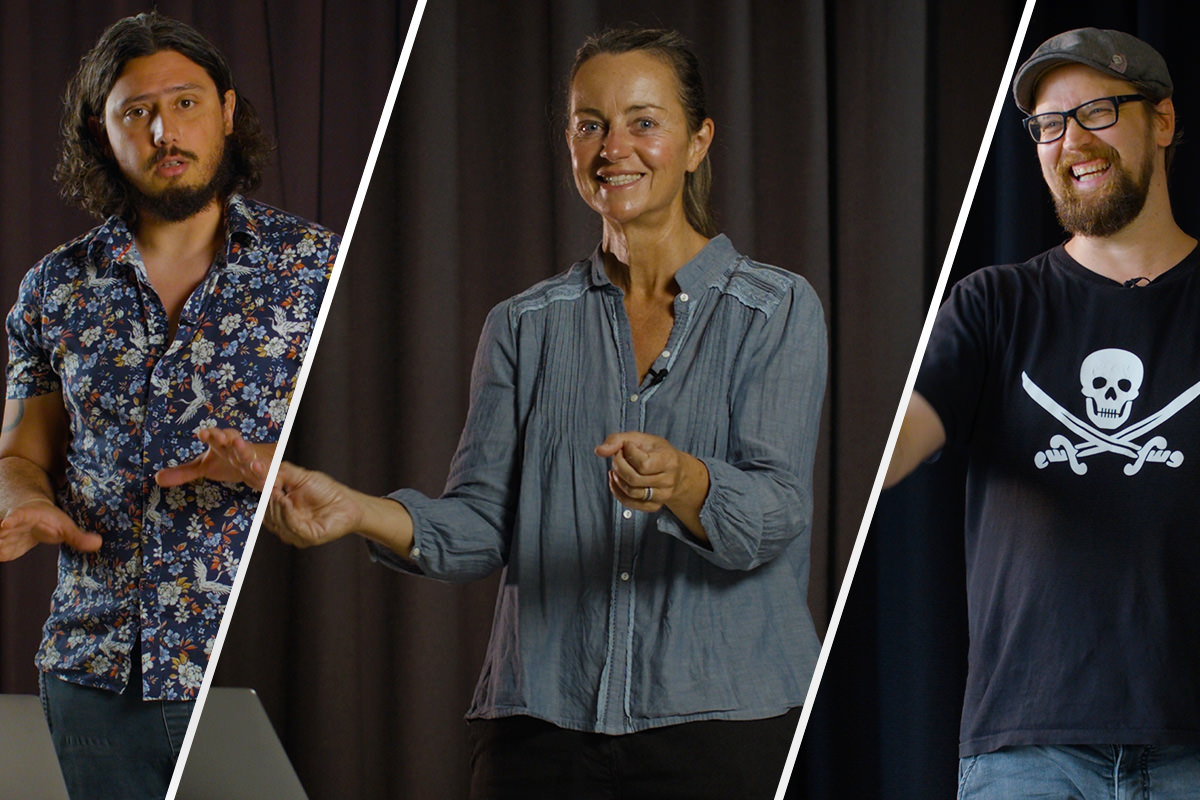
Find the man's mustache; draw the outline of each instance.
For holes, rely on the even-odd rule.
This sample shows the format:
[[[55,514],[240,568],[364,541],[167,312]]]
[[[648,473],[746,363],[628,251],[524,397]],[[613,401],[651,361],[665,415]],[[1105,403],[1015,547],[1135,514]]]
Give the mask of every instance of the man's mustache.
[[[1116,149],[1106,144],[1099,144],[1087,150],[1079,152],[1076,157],[1070,159],[1064,158],[1060,161],[1056,171],[1061,178],[1065,180],[1073,178],[1072,168],[1077,164],[1096,159],[1102,159],[1108,161],[1113,166],[1120,164],[1120,155]]]
[[[146,161],[146,170],[153,170],[164,158],[173,157],[183,158],[192,161],[198,161],[198,156],[194,153],[175,147],[167,148],[158,148],[153,156]]]

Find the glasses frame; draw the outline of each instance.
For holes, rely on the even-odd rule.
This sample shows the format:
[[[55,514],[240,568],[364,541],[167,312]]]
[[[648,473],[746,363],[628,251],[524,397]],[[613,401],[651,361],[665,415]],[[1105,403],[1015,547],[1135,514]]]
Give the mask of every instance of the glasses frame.
[[[1048,144],[1059,140],[1065,135],[1069,119],[1073,119],[1082,129],[1092,131],[1106,129],[1113,126],[1120,120],[1120,106],[1125,103],[1141,100],[1150,102],[1143,94],[1127,94],[1121,95],[1095,98],[1066,111],[1056,112],[1045,112],[1026,116],[1022,121],[1023,126],[1037,144]],[[1105,100],[1113,102],[1114,116],[1112,122],[1097,126],[1090,126],[1084,123],[1077,115],[1080,109]],[[1062,126],[1058,135],[1050,139],[1038,139],[1031,127],[1031,123],[1037,118],[1056,117],[1062,119]]]

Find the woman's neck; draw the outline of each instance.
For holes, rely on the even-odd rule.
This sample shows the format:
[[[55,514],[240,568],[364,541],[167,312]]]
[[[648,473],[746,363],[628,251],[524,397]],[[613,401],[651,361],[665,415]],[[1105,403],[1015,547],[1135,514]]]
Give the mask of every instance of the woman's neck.
[[[667,290],[672,283],[676,272],[702,250],[709,240],[686,223],[657,227],[651,230],[610,224],[606,220],[601,248],[609,278],[628,293],[653,294]]]

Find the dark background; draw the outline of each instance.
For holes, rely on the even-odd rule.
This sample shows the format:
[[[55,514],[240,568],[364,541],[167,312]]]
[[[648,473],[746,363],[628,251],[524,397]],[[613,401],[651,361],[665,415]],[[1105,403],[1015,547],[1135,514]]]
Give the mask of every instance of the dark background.
[[[840,625],[787,796],[907,800],[954,797],[956,792],[958,727],[966,670],[967,641],[962,528],[965,461],[950,450],[880,498]],[[951,281],[988,264],[1020,262],[1067,239],[1053,216],[1052,204],[1039,169],[1034,144],[1019,124],[1022,116],[1008,96],[954,264]],[[1084,26],[1121,29],[1145,39],[1164,55],[1174,80],[1177,121],[1186,132],[1169,179],[1175,216],[1184,229],[1196,236],[1200,197],[1194,188],[1200,165],[1188,132],[1199,125],[1200,64],[1194,57],[1195,39],[1183,27],[1178,5],[1161,0],[1054,1],[1038,4],[1019,55],[1022,62],[1041,42],[1058,32]],[[989,80],[980,79],[971,91],[992,97],[999,74]],[[924,278],[932,287],[938,265],[930,262]]]
[[[704,63],[717,136],[712,153],[719,224],[743,253],[803,274],[823,298],[831,335],[831,369],[817,470],[811,609],[823,632],[854,541],[1021,8],[1017,0],[665,1],[430,2],[292,438],[291,457],[375,493],[406,485],[438,493],[465,413],[469,362],[487,308],[591,251],[600,226],[575,195],[557,119],[569,58],[583,36],[605,25],[629,21],[676,26],[692,39]],[[356,540],[296,553],[265,536],[258,546],[218,673],[219,682],[257,687],[312,797],[459,797],[466,783],[465,712],[490,625],[494,582],[454,588],[401,576],[370,563]],[[789,796],[877,798],[952,797],[965,648],[961,530],[961,470],[945,459],[882,496]],[[160,11],[194,23],[224,51],[281,149],[259,198],[342,230],[411,15],[412,2],[216,2],[160,2]],[[0,3],[0,87],[7,112],[0,116],[0,232],[6,247],[0,293],[6,308],[24,271],[43,253],[95,223],[61,203],[52,182],[61,91],[79,58],[105,26],[141,4]],[[1032,149],[1009,102],[956,264],[958,271],[1027,257],[1060,240]],[[1195,81],[1183,21],[1169,18],[1167,2],[1060,2],[1039,9],[1022,56],[1050,34],[1086,23],[1125,28],[1160,46],[1173,70],[1180,121],[1188,128]],[[49,548],[0,568],[0,691],[36,691],[32,659],[55,574]],[[1184,144],[1172,179],[1177,215],[1186,229],[1196,212],[1186,187],[1198,166]]]
[[[340,231],[345,227],[415,3],[374,0],[334,3],[317,0],[210,0],[206,2],[159,1],[158,11],[194,25],[227,56],[241,93],[255,104],[264,129],[279,146],[257,198]],[[38,258],[99,222],[61,201],[51,175],[58,156],[61,97],[81,58],[107,26],[124,16],[151,10],[150,3],[47,0],[25,3],[6,0],[0,3],[0,201],[0,239],[4,250],[0,267],[0,307],[5,315],[15,300],[20,279]],[[33,659],[55,581],[56,550],[42,546],[13,563],[0,565],[0,691],[30,693],[38,691]],[[5,361],[8,341],[0,331]]]
[[[742,252],[803,274],[824,302],[831,336],[830,382],[818,455],[810,607],[823,633],[857,532],[925,313],[1017,24],[1020,6],[1014,1],[885,0],[708,2],[532,0],[520,3],[430,0],[293,431],[289,457],[375,494],[406,485],[438,494],[465,415],[470,363],[483,318],[490,306],[590,253],[599,237],[600,223],[576,196],[558,117],[571,55],[586,34],[627,21],[678,27],[692,40],[704,64],[717,137],[712,151],[719,224]],[[221,684],[257,687],[312,798],[462,798],[469,769],[463,720],[490,628],[495,579],[467,586],[447,586],[394,573],[370,562],[358,539],[299,553],[260,537],[216,677]],[[831,771],[854,763],[849,749],[840,759],[819,752],[812,766],[813,796],[834,797]]]

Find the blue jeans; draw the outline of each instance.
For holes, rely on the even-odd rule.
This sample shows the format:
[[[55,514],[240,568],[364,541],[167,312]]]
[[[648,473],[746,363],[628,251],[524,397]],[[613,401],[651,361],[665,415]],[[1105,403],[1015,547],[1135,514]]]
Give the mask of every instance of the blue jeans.
[[[76,800],[161,800],[165,796],[194,705],[192,701],[141,701],[140,674],[136,669],[124,694],[73,684],[47,674],[41,674],[41,695],[52,738],[70,796]]]
[[[960,759],[958,800],[1010,800],[1014,798],[1028,798],[1032,800],[1193,800],[1200,796],[1200,747],[1174,746],[1105,745],[1101,746],[1028,746],[1004,748],[998,751]]]

